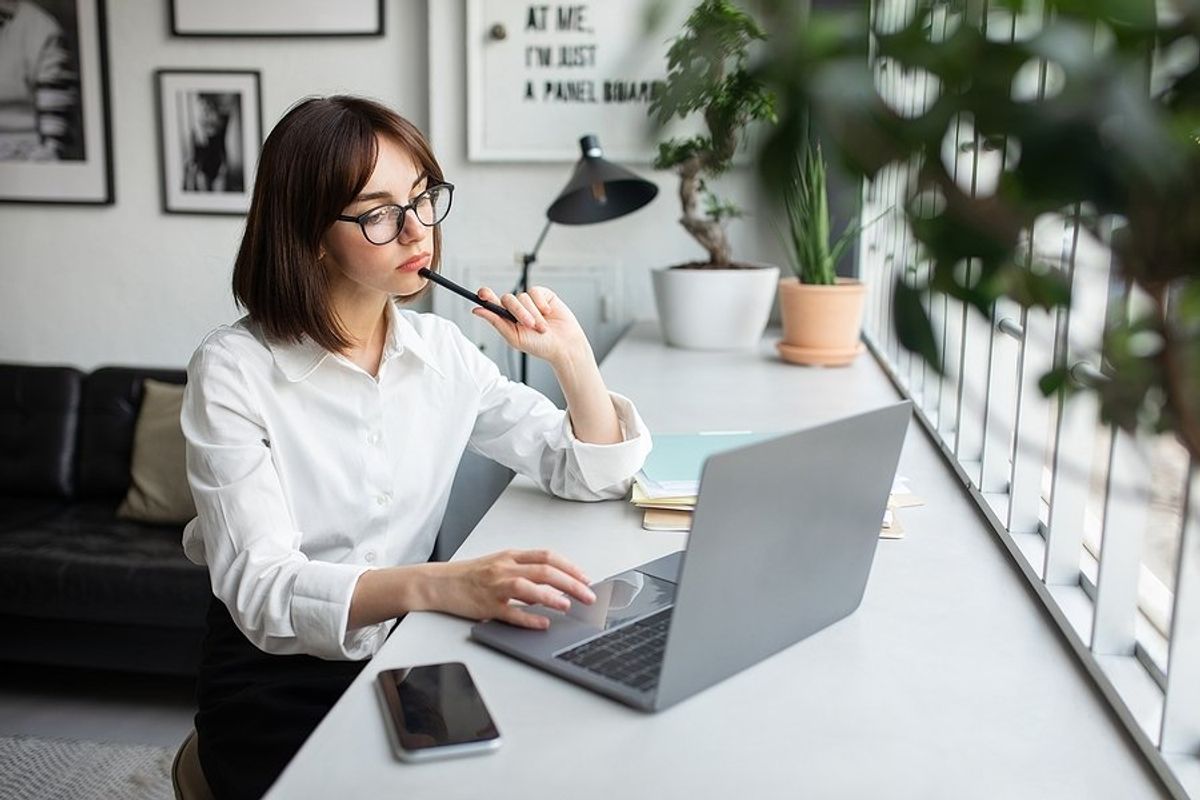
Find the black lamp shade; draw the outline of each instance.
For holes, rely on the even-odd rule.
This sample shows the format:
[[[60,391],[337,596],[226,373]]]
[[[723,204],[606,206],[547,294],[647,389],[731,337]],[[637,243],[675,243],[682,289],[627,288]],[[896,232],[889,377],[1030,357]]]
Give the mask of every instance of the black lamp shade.
[[[597,138],[593,134],[581,138],[580,143],[583,156],[577,164],[571,178],[547,211],[547,218],[556,224],[577,225],[601,222],[616,218],[636,210],[650,202],[657,194],[658,188],[654,183],[645,180],[628,170],[604,159]]]

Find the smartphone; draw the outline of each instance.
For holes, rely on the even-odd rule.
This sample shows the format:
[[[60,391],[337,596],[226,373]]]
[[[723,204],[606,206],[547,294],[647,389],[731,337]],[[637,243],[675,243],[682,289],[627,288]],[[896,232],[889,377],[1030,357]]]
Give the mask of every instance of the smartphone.
[[[396,756],[404,761],[424,761],[490,752],[499,748],[501,742],[500,733],[465,665],[459,661],[383,670],[378,674],[377,684],[383,704],[390,739]]]

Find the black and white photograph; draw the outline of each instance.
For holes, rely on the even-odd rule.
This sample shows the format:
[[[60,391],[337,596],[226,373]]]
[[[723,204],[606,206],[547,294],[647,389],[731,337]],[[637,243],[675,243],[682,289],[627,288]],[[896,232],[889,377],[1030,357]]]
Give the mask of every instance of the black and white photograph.
[[[170,0],[171,35],[186,37],[316,37],[339,36],[381,36],[383,32],[384,0],[340,0],[336,4],[323,0],[258,0],[248,3],[243,0]]]
[[[258,71],[161,70],[157,73],[158,85],[162,195],[164,211],[178,213],[244,214],[248,210],[255,164],[261,139],[261,115]]]
[[[0,0],[0,188],[0,200],[14,202],[111,203],[112,192],[103,5],[99,0]]]

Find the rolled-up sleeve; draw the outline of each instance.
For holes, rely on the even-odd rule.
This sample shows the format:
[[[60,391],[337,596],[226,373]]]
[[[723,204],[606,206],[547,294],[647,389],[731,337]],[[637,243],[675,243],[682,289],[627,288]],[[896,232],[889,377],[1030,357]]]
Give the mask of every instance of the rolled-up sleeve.
[[[184,547],[190,559],[208,566],[213,593],[227,606],[235,623],[247,638],[265,652],[282,654],[303,653],[331,660],[355,660],[369,657],[386,634],[386,622],[347,631],[350,603],[356,583],[367,566],[313,561],[300,550],[302,535],[296,525],[268,447],[269,435],[250,389],[234,355],[218,343],[207,342],[198,349],[189,364],[181,418],[187,453],[187,473],[198,516],[184,529]]]
[[[547,492],[566,499],[589,501],[621,498],[627,495],[634,476],[642,466],[652,446],[650,434],[631,401],[616,393],[609,392],[620,424],[622,441],[614,444],[597,444],[582,442],[575,437],[568,413],[556,407],[548,398],[526,385],[509,381],[490,360],[470,348],[469,364],[480,392],[480,404],[477,419],[468,444],[472,449],[535,481]]]

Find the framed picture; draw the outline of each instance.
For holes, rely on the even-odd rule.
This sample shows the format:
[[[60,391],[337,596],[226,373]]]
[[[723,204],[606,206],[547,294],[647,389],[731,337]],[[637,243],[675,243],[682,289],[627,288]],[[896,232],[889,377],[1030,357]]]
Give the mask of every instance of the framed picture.
[[[28,0],[14,4],[0,4],[0,202],[37,203],[110,204],[114,202],[107,69],[105,10],[103,0]],[[10,57],[32,53],[26,58]]]
[[[381,36],[383,32],[384,0],[339,0],[335,3],[328,0],[204,0],[167,0],[170,6],[171,33],[175,36],[224,37],[363,36]]]
[[[156,71],[158,106],[159,142],[163,211],[171,213],[244,214],[248,212],[262,136],[262,121],[259,71],[165,69]]]

